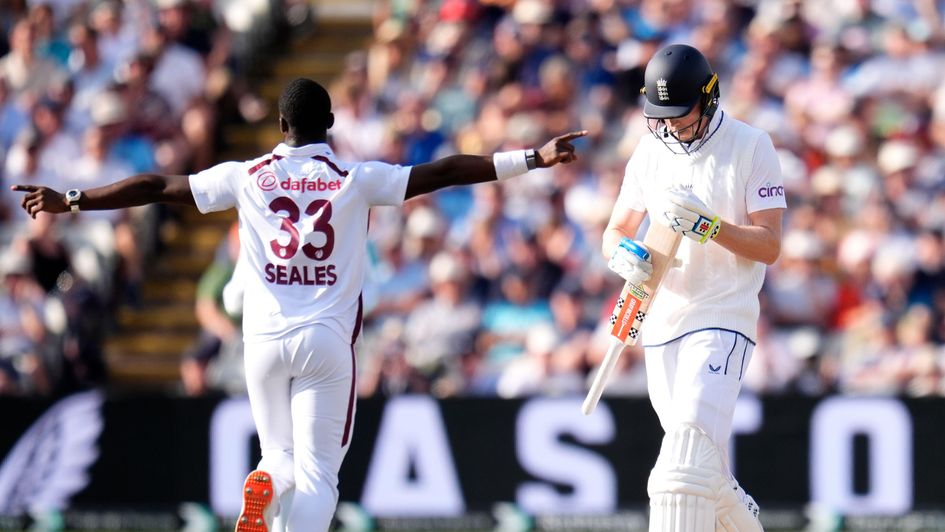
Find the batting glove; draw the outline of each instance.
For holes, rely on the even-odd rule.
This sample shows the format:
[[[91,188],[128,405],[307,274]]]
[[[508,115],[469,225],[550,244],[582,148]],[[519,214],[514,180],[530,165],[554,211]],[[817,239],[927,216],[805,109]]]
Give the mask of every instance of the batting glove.
[[[649,279],[653,270],[650,254],[642,244],[624,236],[615,249],[608,263],[608,268],[613,271],[632,284],[641,284]]]
[[[659,220],[673,230],[700,243],[704,243],[711,239],[715,239],[719,233],[721,221],[719,217],[706,206],[704,202],[695,195],[689,188],[674,188],[667,191],[666,202],[662,219]]]

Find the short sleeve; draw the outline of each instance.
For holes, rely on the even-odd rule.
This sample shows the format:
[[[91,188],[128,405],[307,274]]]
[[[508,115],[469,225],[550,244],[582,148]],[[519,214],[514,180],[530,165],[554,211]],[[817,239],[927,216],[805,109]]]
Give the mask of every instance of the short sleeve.
[[[629,209],[642,212],[646,210],[643,200],[643,192],[639,181],[635,163],[639,163],[637,154],[641,151],[638,149],[631,158],[626,166],[624,178],[621,187],[614,209]]]
[[[238,162],[224,162],[189,177],[190,186],[198,210],[203,213],[225,210],[236,206],[237,202],[236,192],[238,179],[245,174],[244,165]]]
[[[751,174],[747,180],[746,191],[746,208],[748,213],[775,208],[786,208],[785,193],[778,155],[768,134],[762,134],[755,146],[751,167]]]
[[[393,165],[380,162],[365,162],[356,166],[357,170],[354,176],[356,186],[366,201],[370,206],[397,206],[403,203],[412,166]]]

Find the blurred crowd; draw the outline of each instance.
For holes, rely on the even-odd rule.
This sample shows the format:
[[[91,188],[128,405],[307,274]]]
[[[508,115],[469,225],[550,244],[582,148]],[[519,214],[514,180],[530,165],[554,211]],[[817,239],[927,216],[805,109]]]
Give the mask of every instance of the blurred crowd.
[[[332,143],[341,158],[415,164],[456,152],[482,153],[536,146],[565,130],[588,129],[576,164],[537,171],[507,182],[447,190],[409,202],[404,209],[375,209],[371,226],[374,267],[365,297],[367,324],[359,354],[361,395],[429,392],[439,396],[581,393],[607,345],[604,323],[622,282],[607,270],[599,245],[631,152],[645,130],[639,95],[645,63],[664,44],[684,41],[702,50],[720,75],[723,112],[768,131],[779,150],[788,202],[781,259],[767,271],[758,343],[744,386],[755,393],[865,393],[938,395],[945,392],[945,14],[939,0],[391,0],[377,4],[374,39],[366,52],[350,55],[340,78],[331,87],[336,117]],[[643,395],[647,392],[640,349],[626,349],[611,394]]]
[[[939,0],[386,0],[375,2],[374,36],[364,51],[348,55],[342,74],[330,85],[336,121],[329,133],[339,158],[417,164],[454,153],[483,153],[532,147],[568,130],[587,129],[576,164],[535,171],[500,184],[452,188],[409,201],[403,208],[374,208],[370,226],[372,266],[364,293],[365,327],[358,353],[359,391],[364,396],[427,392],[442,397],[582,393],[608,342],[604,324],[622,283],[607,267],[599,245],[631,153],[645,129],[639,92],[646,62],[665,43],[684,42],[700,48],[720,75],[723,112],[768,131],[779,153],[788,203],[781,259],[767,271],[758,341],[744,386],[753,393],[877,393],[921,396],[945,394],[945,4]],[[218,101],[233,88],[229,33],[209,0],[61,0],[46,2],[13,1],[0,6],[0,220],[0,391],[44,391],[66,382],[101,379],[101,323],[87,317],[133,295],[153,243],[154,214],[146,210],[26,220],[7,184],[36,182],[87,187],[139,171],[182,172],[211,165]],[[239,310],[223,305],[238,246],[232,231],[198,288],[197,316],[204,331],[183,359],[184,391],[199,395],[210,385],[239,389]],[[627,348],[608,394],[645,395],[642,351]]]
[[[166,214],[156,207],[55,216],[42,214],[33,221],[20,207],[21,193],[10,192],[10,184],[42,184],[61,190],[99,186],[141,172],[180,174],[213,164],[219,110],[230,100],[247,120],[259,119],[265,111],[245,89],[237,54],[241,42],[227,24],[227,13],[218,9],[215,0],[5,0],[0,3],[0,394],[56,394],[102,382],[107,373],[102,354],[102,338],[113,325],[108,318],[120,304],[137,304],[145,259],[155,251],[159,221]]]

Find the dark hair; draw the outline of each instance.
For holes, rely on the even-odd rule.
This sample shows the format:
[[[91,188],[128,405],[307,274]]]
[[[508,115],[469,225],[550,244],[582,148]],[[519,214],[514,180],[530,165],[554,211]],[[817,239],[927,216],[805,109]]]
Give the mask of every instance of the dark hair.
[[[284,118],[291,130],[300,135],[311,136],[322,134],[331,126],[331,103],[329,94],[324,87],[312,80],[304,78],[297,78],[287,84],[280,97],[278,106],[280,115]]]

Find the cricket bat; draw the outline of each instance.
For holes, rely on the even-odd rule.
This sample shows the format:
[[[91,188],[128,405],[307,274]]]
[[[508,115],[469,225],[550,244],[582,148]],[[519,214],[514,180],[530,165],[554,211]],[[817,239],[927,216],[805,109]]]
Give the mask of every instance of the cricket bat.
[[[643,322],[665,274],[673,265],[682,235],[661,224],[651,222],[644,239],[643,244],[649,252],[653,268],[650,279],[639,285],[626,283],[617,301],[610,318],[611,330],[611,343],[591,386],[582,408],[583,414],[588,415],[594,411],[611,376],[625,345],[634,345],[638,340]]]

